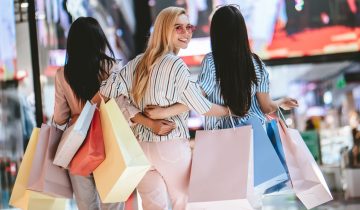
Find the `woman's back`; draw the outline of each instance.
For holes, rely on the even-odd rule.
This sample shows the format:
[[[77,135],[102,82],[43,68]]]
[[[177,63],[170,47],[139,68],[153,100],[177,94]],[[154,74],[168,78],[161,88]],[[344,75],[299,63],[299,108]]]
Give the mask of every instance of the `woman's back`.
[[[258,117],[263,124],[265,121],[265,115],[261,110],[258,101],[256,97],[256,92],[269,92],[269,82],[268,73],[264,67],[264,64],[260,61],[261,63],[254,58],[253,59],[254,67],[258,84],[252,84],[251,91],[251,101],[250,108],[245,116],[241,117],[234,117],[235,124],[242,124],[248,119],[253,116]],[[213,58],[212,53],[208,53],[205,57],[202,63],[202,70],[198,78],[198,82],[201,87],[204,91],[207,96],[208,100],[213,103],[218,104],[225,105],[221,92],[220,84],[216,78],[216,71]],[[205,118],[205,129],[209,129],[224,128],[231,127],[231,122],[229,117],[214,117],[210,116]],[[237,88],[235,83],[232,87]]]

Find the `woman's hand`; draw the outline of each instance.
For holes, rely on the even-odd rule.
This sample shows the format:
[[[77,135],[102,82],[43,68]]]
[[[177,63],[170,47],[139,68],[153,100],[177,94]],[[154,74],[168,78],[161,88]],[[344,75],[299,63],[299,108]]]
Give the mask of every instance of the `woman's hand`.
[[[175,127],[176,129],[176,123],[165,120],[152,120],[152,122],[149,128],[153,131],[152,132],[156,134],[157,135],[163,136],[169,134]]]
[[[165,115],[166,111],[166,108],[161,107],[156,105],[148,105],[144,110],[143,114],[149,118],[156,120],[160,119],[164,119],[168,117]]]
[[[296,99],[291,98],[287,97],[286,97],[284,98],[283,98],[281,103],[280,106],[282,109],[287,110],[294,109],[292,108],[298,107],[298,103]]]
[[[78,114],[71,116],[71,118],[68,124],[68,128],[69,127],[74,124],[75,124],[75,123],[77,120],[79,116],[79,114]]]

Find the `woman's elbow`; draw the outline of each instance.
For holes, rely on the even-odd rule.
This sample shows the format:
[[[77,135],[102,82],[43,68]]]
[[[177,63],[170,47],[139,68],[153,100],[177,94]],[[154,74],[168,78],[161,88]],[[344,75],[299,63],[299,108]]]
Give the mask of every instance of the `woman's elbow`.
[[[53,122],[57,125],[61,126],[67,123],[68,119],[64,118],[66,119],[56,116],[55,114],[53,117]]]
[[[273,107],[269,106],[260,106],[261,111],[265,114],[269,114],[275,111],[275,109]]]

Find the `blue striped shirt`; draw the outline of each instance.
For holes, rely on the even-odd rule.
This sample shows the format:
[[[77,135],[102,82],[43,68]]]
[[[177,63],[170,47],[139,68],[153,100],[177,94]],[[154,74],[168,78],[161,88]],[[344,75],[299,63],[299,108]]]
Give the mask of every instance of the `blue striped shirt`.
[[[254,84],[253,83],[251,91],[251,104],[247,114],[243,117],[233,117],[234,121],[236,125],[242,124],[248,119],[254,116],[258,117],[264,125],[266,119],[264,114],[261,110],[258,101],[256,97],[256,92],[269,93],[269,75],[267,71],[263,62],[261,62],[261,67],[256,61],[254,57],[253,59],[258,85]],[[202,69],[200,74],[198,78],[198,83],[202,88],[206,94],[209,101],[216,104],[224,105],[224,101],[221,95],[220,86],[219,82],[216,79],[216,72],[213,58],[212,53],[208,53],[204,58],[202,62]],[[214,129],[223,128],[227,128],[231,127],[231,122],[229,117],[205,117],[205,129],[209,130]]]

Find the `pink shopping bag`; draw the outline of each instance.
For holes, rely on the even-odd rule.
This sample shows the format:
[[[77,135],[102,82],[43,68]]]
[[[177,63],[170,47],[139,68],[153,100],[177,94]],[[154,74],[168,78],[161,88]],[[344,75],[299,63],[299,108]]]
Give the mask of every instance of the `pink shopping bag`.
[[[196,133],[189,187],[189,198],[187,208],[188,210],[203,209],[201,210],[238,209],[252,209],[251,202],[254,191],[253,177],[254,173],[253,162],[253,135],[251,126],[244,126],[242,127],[218,130],[202,131],[197,131]]]
[[[308,209],[310,209],[332,200],[333,198],[327,185],[320,169],[306,145],[300,134],[297,130],[293,129],[287,127],[283,121],[279,120],[278,122],[280,135],[283,148],[285,154],[285,158],[288,168],[290,177],[293,185],[293,189],[297,196],[305,206]]]
[[[40,130],[38,142],[36,146],[36,150],[31,168],[28,184],[28,189],[39,192],[56,197],[64,198],[68,198],[72,199],[73,195],[72,186],[68,175],[68,171],[53,164],[53,160],[56,152],[57,147],[60,141],[63,131],[55,127],[55,126],[43,124]]]

